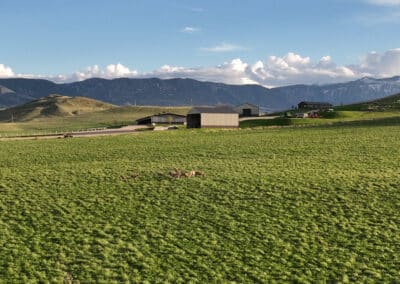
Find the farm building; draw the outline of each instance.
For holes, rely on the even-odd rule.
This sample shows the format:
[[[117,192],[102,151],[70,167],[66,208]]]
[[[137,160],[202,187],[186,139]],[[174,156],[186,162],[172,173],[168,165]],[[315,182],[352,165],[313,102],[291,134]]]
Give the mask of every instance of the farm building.
[[[329,103],[325,102],[311,102],[303,101],[298,104],[298,109],[319,109],[319,110],[323,109],[327,109],[332,108],[333,105]]]
[[[248,103],[245,103],[234,108],[239,114],[239,116],[244,117],[259,116],[260,114],[259,106]]]
[[[297,118],[305,118],[309,117],[308,113],[296,113],[295,116]]]
[[[186,121],[186,116],[172,113],[159,113],[161,114],[157,114],[141,118],[136,120],[137,124],[141,125],[154,124],[152,123],[159,124],[184,124]]]
[[[215,107],[195,107],[188,113],[187,118],[187,127],[190,128],[234,128],[239,127],[239,116],[237,112],[233,108],[226,106],[219,106]]]

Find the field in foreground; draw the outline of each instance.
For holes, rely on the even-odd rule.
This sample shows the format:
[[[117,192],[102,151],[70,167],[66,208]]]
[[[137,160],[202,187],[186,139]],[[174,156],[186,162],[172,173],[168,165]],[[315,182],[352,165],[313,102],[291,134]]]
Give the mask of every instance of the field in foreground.
[[[51,280],[75,279],[85,282],[101,281],[164,282],[213,281],[264,282],[336,280],[346,282],[388,281],[400,280],[400,167],[400,128],[396,126],[355,126],[314,128],[217,131],[187,130],[126,136],[43,141],[20,141],[0,142],[0,279],[4,281]],[[188,179],[173,179],[159,174],[168,172],[175,168],[204,171],[207,176]]]

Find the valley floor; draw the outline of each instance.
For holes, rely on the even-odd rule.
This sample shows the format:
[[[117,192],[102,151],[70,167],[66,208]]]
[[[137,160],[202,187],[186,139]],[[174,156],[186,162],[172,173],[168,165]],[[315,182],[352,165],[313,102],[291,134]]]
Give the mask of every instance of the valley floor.
[[[77,280],[81,282],[223,282],[232,281],[241,282],[390,282],[400,280],[400,213],[400,126],[386,123],[378,126],[358,125],[246,130],[182,130],[167,132],[147,132],[143,134],[75,139],[0,142],[0,282],[54,281]],[[193,170],[204,172],[205,176],[176,179],[167,174],[176,168],[187,172]]]

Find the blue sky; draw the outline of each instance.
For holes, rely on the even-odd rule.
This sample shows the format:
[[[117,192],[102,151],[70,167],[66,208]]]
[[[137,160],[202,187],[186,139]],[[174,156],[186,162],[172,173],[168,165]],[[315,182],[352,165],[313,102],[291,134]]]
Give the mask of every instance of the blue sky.
[[[400,62],[400,1],[396,0],[239,0],[198,1],[158,0],[0,0],[0,7],[0,76],[41,76],[61,80],[79,80],[93,76],[108,77],[131,76],[186,77],[231,83],[257,83],[265,85],[281,85],[295,83],[324,83],[351,79],[366,75],[378,77],[400,75],[400,68],[391,65],[387,71],[384,64]],[[319,73],[313,77],[312,73],[320,69]]]

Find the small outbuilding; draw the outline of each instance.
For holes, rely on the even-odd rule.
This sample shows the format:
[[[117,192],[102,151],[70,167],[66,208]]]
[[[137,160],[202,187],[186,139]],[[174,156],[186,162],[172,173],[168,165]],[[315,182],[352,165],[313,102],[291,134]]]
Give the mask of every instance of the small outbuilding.
[[[312,109],[323,110],[332,108],[333,106],[332,104],[325,102],[315,102],[303,101],[298,104],[298,109],[308,109],[308,110]]]
[[[244,117],[260,116],[260,111],[259,106],[252,104],[248,103],[244,103],[235,107],[235,109],[239,114],[239,116]]]
[[[136,123],[139,125],[147,125],[155,123],[156,124],[182,124],[186,123],[186,116],[172,113],[158,113],[160,114],[156,114],[138,119],[137,118]]]
[[[187,119],[187,128],[235,128],[239,127],[239,114],[233,108],[226,106],[218,106],[214,107],[195,107],[188,112]]]
[[[297,118],[305,118],[309,117],[308,113],[296,113],[295,116]]]

